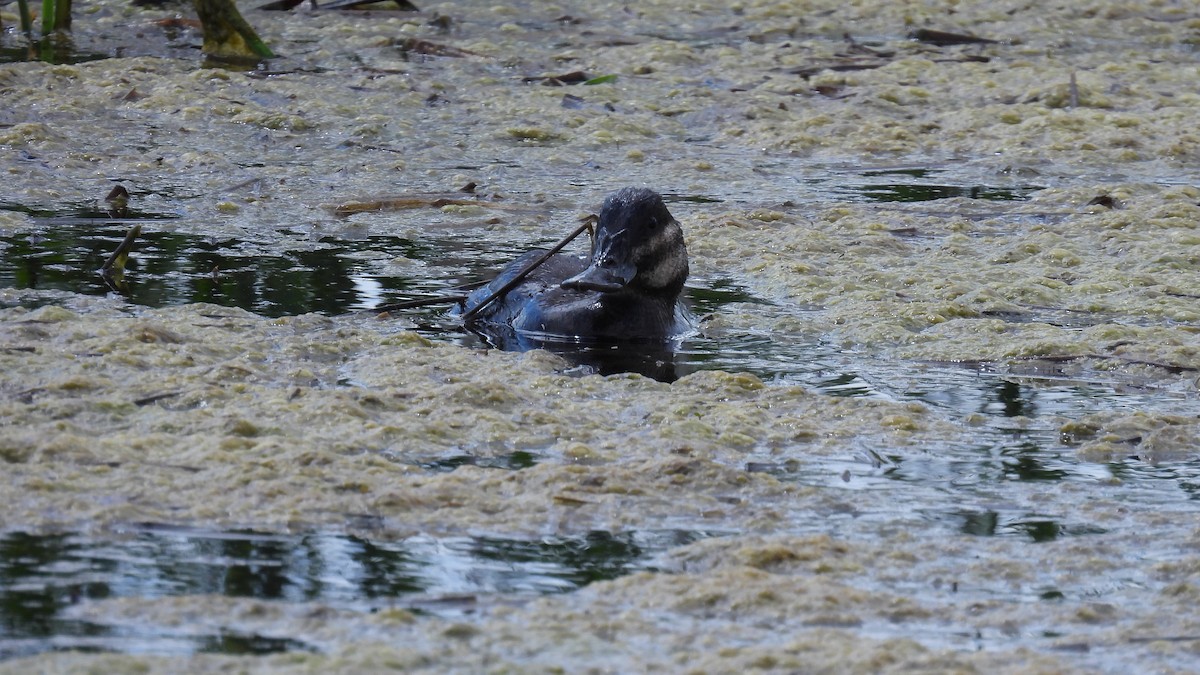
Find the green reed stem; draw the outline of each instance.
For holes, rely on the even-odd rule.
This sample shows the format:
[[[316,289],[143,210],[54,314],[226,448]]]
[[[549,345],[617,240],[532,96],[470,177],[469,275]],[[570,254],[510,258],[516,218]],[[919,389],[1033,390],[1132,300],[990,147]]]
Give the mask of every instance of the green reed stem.
[[[42,7],[42,35],[46,36],[50,34],[54,31],[56,14],[55,4],[55,0],[43,0]]]

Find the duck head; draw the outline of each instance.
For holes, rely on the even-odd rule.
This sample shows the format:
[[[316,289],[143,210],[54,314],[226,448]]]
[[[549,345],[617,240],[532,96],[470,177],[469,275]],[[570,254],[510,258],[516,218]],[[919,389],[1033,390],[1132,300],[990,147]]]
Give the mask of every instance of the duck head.
[[[627,290],[648,294],[678,296],[689,273],[687,254],[681,227],[672,216],[658,193],[644,188],[624,188],[607,197],[601,209],[589,265],[584,271],[562,282],[561,287],[572,290],[587,290],[611,293]]]

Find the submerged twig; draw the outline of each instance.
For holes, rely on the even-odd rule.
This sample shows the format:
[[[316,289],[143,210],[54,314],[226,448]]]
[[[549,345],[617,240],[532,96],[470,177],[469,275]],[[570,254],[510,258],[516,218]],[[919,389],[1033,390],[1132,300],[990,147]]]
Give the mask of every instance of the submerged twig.
[[[124,281],[125,266],[134,242],[141,232],[141,224],[131,227],[122,242],[106,261],[99,271],[104,280],[115,290],[124,291],[126,287]]]
[[[438,304],[445,304],[463,302],[469,296],[466,294],[457,294],[455,295],[444,295],[435,297],[414,299],[382,305],[372,308],[368,311],[380,313],[421,307]]]
[[[128,255],[136,238],[140,235],[141,229],[141,225],[134,225],[127,233],[120,245],[110,256],[101,268],[101,272],[110,273],[114,271],[123,271]]]
[[[468,322],[484,308],[496,299],[502,296],[517,285],[529,274],[585,231],[591,230],[598,219],[596,216],[588,216],[577,228],[561,240],[553,247],[528,264],[503,286],[490,294],[474,307],[463,313],[462,318],[464,323]]]

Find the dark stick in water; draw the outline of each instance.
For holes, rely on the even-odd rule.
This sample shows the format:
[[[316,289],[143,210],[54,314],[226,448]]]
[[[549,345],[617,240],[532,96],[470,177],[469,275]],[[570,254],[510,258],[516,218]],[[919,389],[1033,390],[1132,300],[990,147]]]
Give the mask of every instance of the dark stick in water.
[[[484,308],[496,299],[502,296],[517,285],[534,270],[585,231],[593,227],[595,220],[594,215],[584,219],[583,223],[553,247],[527,265],[508,282],[485,298],[477,305],[463,314],[462,319],[464,323],[468,322]]]
[[[371,308],[367,311],[378,313],[415,308],[432,305],[439,304],[455,303],[464,301],[468,296],[464,294],[457,294],[455,295],[445,295],[428,298],[422,298],[386,304]]]
[[[140,235],[141,229],[141,225],[134,225],[126,234],[122,242],[102,266],[100,271],[104,274],[110,275],[116,272],[123,272],[128,255],[132,248],[136,238]]]
[[[122,242],[106,261],[99,271],[102,278],[111,289],[124,293],[129,290],[124,278],[125,268],[129,254],[136,239],[141,234],[141,224],[131,227]]]

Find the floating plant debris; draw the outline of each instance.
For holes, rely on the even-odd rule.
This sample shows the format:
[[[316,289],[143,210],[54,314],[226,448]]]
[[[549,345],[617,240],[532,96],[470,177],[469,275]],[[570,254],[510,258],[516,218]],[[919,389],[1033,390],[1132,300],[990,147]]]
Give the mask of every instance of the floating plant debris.
[[[922,28],[911,33],[910,38],[917,41],[940,46],[947,46],[969,44],[997,44],[999,41],[967,34],[963,34]]]
[[[399,41],[396,45],[401,52],[443,57],[458,58],[478,55],[478,53],[455,47],[417,38],[406,38]]]
[[[420,11],[418,7],[408,0],[337,0],[320,5],[320,9],[331,10],[355,10],[362,9],[381,10],[402,11],[407,12]]]
[[[342,202],[328,207],[337,216],[348,216],[356,213],[424,208],[442,208],[448,206],[476,206],[494,209],[513,210],[524,210],[530,207],[481,197],[469,198],[453,195],[398,195],[400,196]]]
[[[545,85],[552,86],[560,86],[568,84],[579,84],[587,81],[592,78],[583,71],[571,71],[563,74],[553,75],[527,76],[521,79],[525,82],[539,82]]]

